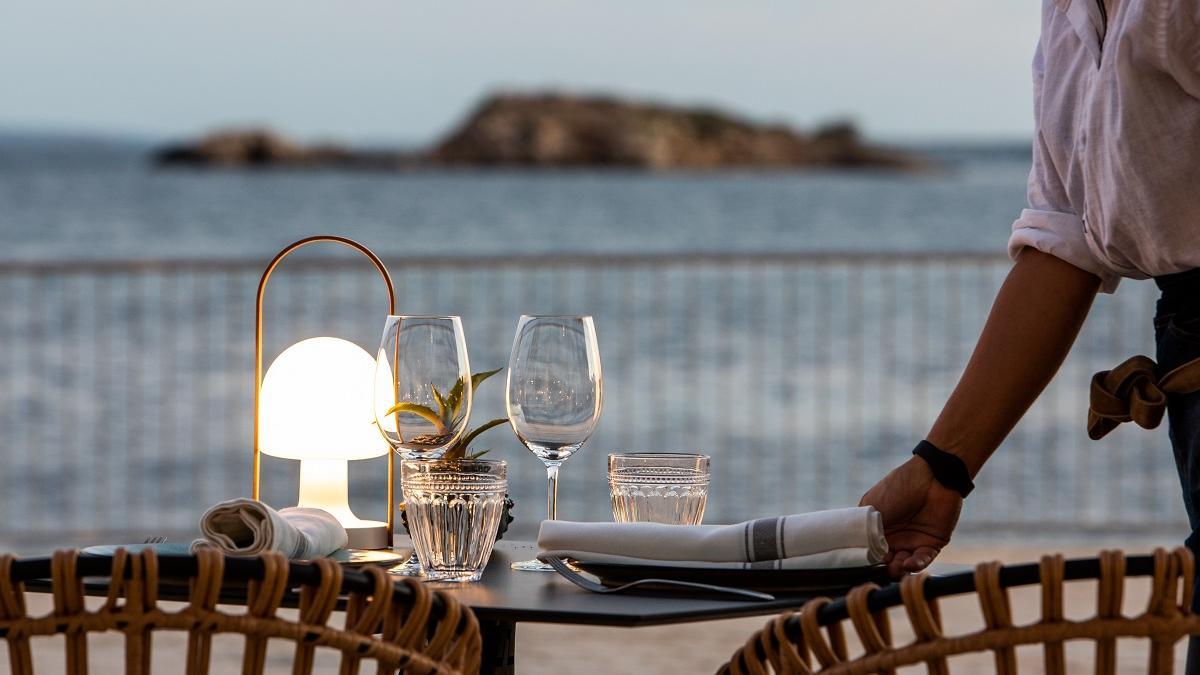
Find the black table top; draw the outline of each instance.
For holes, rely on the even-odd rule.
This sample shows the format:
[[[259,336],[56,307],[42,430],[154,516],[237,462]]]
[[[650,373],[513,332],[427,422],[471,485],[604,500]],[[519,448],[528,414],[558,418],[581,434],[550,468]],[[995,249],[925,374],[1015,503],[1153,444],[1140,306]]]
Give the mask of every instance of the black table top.
[[[497,544],[481,580],[475,583],[429,582],[432,587],[447,591],[474,611],[479,620],[500,623],[533,622],[627,627],[670,624],[771,614],[800,607],[811,597],[811,593],[774,593],[776,600],[762,601],[717,596],[704,598],[667,594],[648,595],[620,594],[596,594],[578,587],[556,573],[511,570],[510,563],[534,558],[537,545],[526,541],[502,541]],[[163,584],[159,589],[159,598],[166,600],[187,600],[187,586]],[[85,591],[90,595],[103,595],[108,591],[106,582],[85,582]],[[232,588],[222,593],[222,600],[228,602],[244,602],[244,591]],[[28,591],[49,591],[49,581],[27,582]],[[295,606],[298,599],[293,592],[284,598],[283,606]]]
[[[510,563],[534,558],[537,546],[531,542],[499,541],[480,582],[471,584],[434,584],[439,588],[449,589],[457,599],[471,607],[480,620],[506,622],[533,622],[614,626],[660,625],[778,613],[801,606],[811,595],[777,595],[774,601],[716,598],[703,599],[672,595],[595,594],[578,587],[556,573],[510,570]]]

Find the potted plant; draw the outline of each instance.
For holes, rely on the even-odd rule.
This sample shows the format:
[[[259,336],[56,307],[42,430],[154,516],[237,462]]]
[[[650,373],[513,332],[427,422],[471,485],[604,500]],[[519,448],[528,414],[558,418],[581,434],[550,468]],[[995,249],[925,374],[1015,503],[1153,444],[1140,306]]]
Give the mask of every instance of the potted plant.
[[[461,408],[463,384],[461,378],[444,397],[435,386],[433,392],[438,409],[436,410],[424,405],[405,402],[399,403],[387,411],[388,415],[400,412],[405,412],[415,414],[431,422],[443,433],[447,434]],[[467,431],[436,461],[449,462],[466,459],[478,459],[490,450],[473,451],[471,445],[484,432],[508,422],[507,418],[496,418]],[[514,502],[506,493],[504,508],[498,527],[496,540],[500,540],[514,519],[513,514]],[[503,369],[497,369],[473,374],[471,378],[472,391],[477,391],[480,384]],[[399,506],[403,525],[408,531],[408,522],[403,501]]]

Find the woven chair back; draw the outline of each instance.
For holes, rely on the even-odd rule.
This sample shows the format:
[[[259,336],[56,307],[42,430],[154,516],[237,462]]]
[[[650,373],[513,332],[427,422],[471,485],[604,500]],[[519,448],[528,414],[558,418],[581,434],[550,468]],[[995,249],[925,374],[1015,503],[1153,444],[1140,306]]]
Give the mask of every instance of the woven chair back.
[[[1014,624],[1008,588],[1019,584],[1004,583],[1005,568],[998,562],[982,563],[974,569],[972,585],[986,626],[982,630],[958,635],[945,630],[936,598],[930,598],[930,583],[940,581],[924,574],[907,577],[899,583],[899,603],[903,607],[914,638],[909,644],[894,645],[886,607],[880,607],[873,583],[855,588],[845,598],[845,620],[821,621],[818,617],[832,601],[824,597],[808,601],[799,612],[777,616],[748,640],[718,672],[729,675],[893,673],[899,667],[923,664],[931,675],[945,675],[950,672],[949,656],[992,651],[996,673],[1011,675],[1018,672],[1017,646],[1041,645],[1043,672],[1054,675],[1067,673],[1065,642],[1083,640],[1094,642],[1096,674],[1116,673],[1118,638],[1142,638],[1149,641],[1147,673],[1173,673],[1175,646],[1183,637],[1200,635],[1200,618],[1189,610],[1195,571],[1192,553],[1183,547],[1170,552],[1160,548],[1146,561],[1151,584],[1148,605],[1134,617],[1121,614],[1127,578],[1127,557],[1120,551],[1103,551],[1096,560],[1098,573],[1086,578],[1097,580],[1096,613],[1085,621],[1068,620],[1064,606],[1065,561],[1061,555],[1044,556],[1038,565],[1037,584],[1040,588],[1040,618],[1029,625]],[[844,625],[849,622],[862,649],[851,655]]]
[[[77,550],[56,551],[50,563],[53,609],[48,615],[29,616],[23,582],[13,579],[18,561],[11,555],[0,555],[0,635],[7,643],[10,671],[16,675],[33,675],[34,669],[30,639],[39,636],[64,635],[66,675],[88,674],[88,635],[112,631],[124,634],[126,675],[149,674],[154,634],[176,630],[187,635],[184,673],[198,675],[209,673],[214,635],[224,634],[244,635],[242,674],[259,675],[264,671],[269,639],[293,642],[293,674],[311,674],[317,648],[340,651],[340,675],[355,675],[364,661],[375,662],[377,673],[477,673],[481,649],[479,626],[473,614],[449,595],[432,592],[418,581],[406,578],[397,584],[379,567],[364,568],[373,589],[353,591],[344,599],[345,623],[336,628],[330,620],[343,594],[343,567],[330,560],[312,561],[318,573],[293,580],[288,561],[278,553],[261,555],[262,576],[238,579],[227,573],[225,557],[210,548],[195,552],[195,573],[181,579],[160,574],[160,560],[151,548],[133,554],[120,549],[112,559],[107,598],[97,609],[86,608]],[[166,610],[159,602],[160,581],[187,582],[188,598],[180,609]],[[298,612],[294,619],[277,614],[286,594],[299,586]],[[231,606],[230,590],[240,602]]]

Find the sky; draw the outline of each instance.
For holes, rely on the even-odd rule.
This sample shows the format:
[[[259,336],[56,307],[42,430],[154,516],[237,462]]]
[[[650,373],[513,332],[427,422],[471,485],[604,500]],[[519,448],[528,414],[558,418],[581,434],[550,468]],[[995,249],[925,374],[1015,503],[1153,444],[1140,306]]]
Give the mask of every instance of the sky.
[[[672,103],[712,105],[753,118],[806,128],[835,119],[853,119],[872,138],[895,140],[1021,139],[1032,130],[1029,65],[1038,34],[1039,0],[860,0],[523,0],[446,2],[226,0],[152,2],[64,0],[60,2],[6,3],[0,10],[0,129],[114,133],[156,138],[188,136],[228,125],[264,124],[304,140],[333,139],[357,143],[425,144],[452,127],[488,92],[499,90],[611,93]]]

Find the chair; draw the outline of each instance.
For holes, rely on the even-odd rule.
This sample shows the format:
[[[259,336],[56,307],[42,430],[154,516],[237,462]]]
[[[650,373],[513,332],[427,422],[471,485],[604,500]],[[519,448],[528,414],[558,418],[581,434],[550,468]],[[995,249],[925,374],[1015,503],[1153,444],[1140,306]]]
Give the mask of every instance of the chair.
[[[348,570],[329,560],[291,564],[278,553],[247,559],[225,558],[214,550],[202,550],[191,556],[159,556],[149,549],[133,555],[121,549],[113,558],[80,556],[76,550],[58,551],[50,558],[19,560],[10,555],[0,555],[0,636],[7,641],[10,670],[15,675],[33,674],[30,637],[65,635],[67,675],[88,673],[88,634],[112,631],[124,633],[126,674],[148,674],[153,636],[163,631],[181,631],[187,635],[186,674],[208,673],[214,634],[244,634],[243,674],[262,674],[270,638],[294,642],[293,674],[310,674],[318,646],[340,651],[340,674],[355,675],[364,660],[377,662],[379,673],[477,673],[482,645],[475,615],[448,595],[432,592],[417,580],[405,579],[397,583],[379,567]],[[26,610],[26,582],[33,584],[48,579],[54,609],[47,616],[29,616]],[[102,577],[107,583],[107,598],[97,610],[86,609],[84,578]],[[345,626],[338,628],[328,622],[344,592]],[[298,616],[293,620],[276,615],[286,598],[298,604]],[[174,612],[160,607],[160,593],[187,603]],[[218,602],[239,608],[218,607]]]
[[[1064,642],[1070,640],[1094,640],[1096,673],[1115,672],[1118,637],[1149,638],[1148,673],[1172,673],[1175,644],[1187,635],[1200,635],[1200,616],[1190,613],[1194,569],[1192,553],[1183,547],[1169,553],[1160,548],[1149,556],[1128,557],[1119,551],[1104,551],[1096,558],[1065,561],[1061,555],[1043,557],[1039,563],[1005,567],[996,562],[979,564],[973,572],[941,577],[915,575],[881,589],[872,584],[857,587],[840,600],[812,599],[797,612],[779,615],[748,640],[718,672],[730,675],[780,673],[810,674],[891,673],[895,668],[924,663],[931,674],[944,675],[950,671],[946,657],[989,650],[994,653],[995,671],[1006,675],[1018,672],[1016,646],[1041,644],[1045,673],[1066,673]],[[967,634],[947,634],[940,618],[937,598],[973,593],[977,595],[986,628]],[[1097,579],[1097,614],[1084,622],[1067,620],[1064,613],[1064,581]],[[1013,625],[1008,587],[1041,585],[1041,618],[1030,625]],[[1150,598],[1146,609],[1135,616],[1122,616],[1121,605],[1127,577],[1148,576],[1151,580]],[[916,639],[910,643],[894,647],[886,609],[902,605]],[[861,653],[849,655],[843,623],[849,619],[861,644]]]

